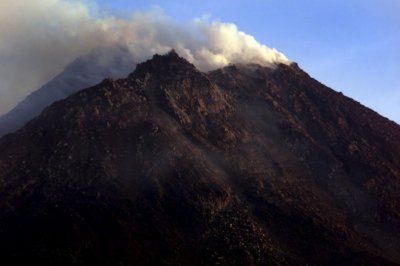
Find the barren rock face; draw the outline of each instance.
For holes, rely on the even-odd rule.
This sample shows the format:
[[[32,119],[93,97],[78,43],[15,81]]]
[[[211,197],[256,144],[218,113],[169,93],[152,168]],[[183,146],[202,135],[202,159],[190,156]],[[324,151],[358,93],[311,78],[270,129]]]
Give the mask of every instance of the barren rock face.
[[[324,86],[311,78],[295,65],[280,65],[273,69],[256,66],[231,66],[208,73],[202,73],[175,53],[171,52],[138,65],[137,69],[125,79],[115,80],[109,79],[54,104],[16,133],[5,136],[0,141],[0,252],[5,261],[46,265],[138,265],[161,264],[184,265],[305,265],[347,264],[376,265],[400,263],[400,127],[352,100]]]

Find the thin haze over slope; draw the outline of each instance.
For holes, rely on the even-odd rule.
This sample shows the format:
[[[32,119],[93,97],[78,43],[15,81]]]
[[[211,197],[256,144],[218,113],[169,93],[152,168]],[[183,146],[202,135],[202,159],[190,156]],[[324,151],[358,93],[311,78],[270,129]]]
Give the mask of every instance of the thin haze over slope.
[[[136,12],[128,19],[124,19],[102,14],[92,5],[85,1],[47,0],[34,0],[30,1],[16,0],[2,0],[0,4],[0,82],[0,114],[7,112],[28,94],[42,85],[60,72],[65,66],[76,58],[99,46],[126,45],[136,60],[141,61],[149,58],[155,53],[164,53],[173,48],[200,69],[205,71],[225,66],[231,63],[245,63],[250,62],[268,66],[278,63],[286,63],[290,61],[283,54],[258,42],[251,36],[239,30],[234,23],[210,22],[203,19],[195,19],[185,25],[176,23],[164,15],[162,11],[157,9],[146,12]]]

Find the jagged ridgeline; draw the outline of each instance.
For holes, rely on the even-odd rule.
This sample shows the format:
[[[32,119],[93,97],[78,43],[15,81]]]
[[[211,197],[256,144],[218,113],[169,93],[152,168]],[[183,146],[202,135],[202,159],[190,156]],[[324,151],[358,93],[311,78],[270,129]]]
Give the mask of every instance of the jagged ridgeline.
[[[95,86],[78,92],[64,100],[54,103],[21,129],[0,139],[0,251],[3,263],[17,265],[322,265],[384,265],[400,263],[400,127],[369,109],[313,80],[295,64],[280,64],[273,68],[250,65],[233,65],[204,74],[173,51],[166,55],[155,55],[152,59],[137,66],[136,70],[125,79],[108,79]]]

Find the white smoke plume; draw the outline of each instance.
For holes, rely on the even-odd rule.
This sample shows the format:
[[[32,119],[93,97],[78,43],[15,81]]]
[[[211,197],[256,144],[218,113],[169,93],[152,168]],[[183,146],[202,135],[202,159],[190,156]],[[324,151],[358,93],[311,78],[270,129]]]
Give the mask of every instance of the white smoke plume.
[[[66,0],[0,0],[0,115],[6,112],[28,94],[62,71],[65,66],[76,58],[87,53],[94,48],[101,46],[126,45],[134,58],[139,62],[149,58],[155,53],[165,53],[172,49],[204,71],[211,70],[232,63],[257,63],[268,66],[272,66],[276,63],[289,63],[288,59],[281,53],[257,42],[252,36],[238,30],[234,24],[217,22],[210,23],[198,19],[184,25],[176,23],[167,17],[159,9],[147,12],[135,12],[129,20],[110,16],[99,15],[87,2]]]

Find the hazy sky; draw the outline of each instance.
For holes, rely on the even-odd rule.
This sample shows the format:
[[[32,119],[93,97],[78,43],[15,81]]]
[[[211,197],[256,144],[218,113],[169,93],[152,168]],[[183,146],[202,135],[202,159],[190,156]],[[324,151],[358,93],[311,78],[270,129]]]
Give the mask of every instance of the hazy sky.
[[[203,0],[199,1],[177,0],[162,1],[148,0],[96,0],[100,10],[120,16],[129,16],[134,9],[146,10],[158,5],[167,15],[178,21],[187,21],[197,17],[210,17],[211,21],[216,20],[235,23],[239,29],[253,36],[259,41],[282,52],[290,59],[299,63],[301,67],[318,80],[374,109],[380,113],[400,123],[400,0],[248,0],[244,1],[234,0]]]

